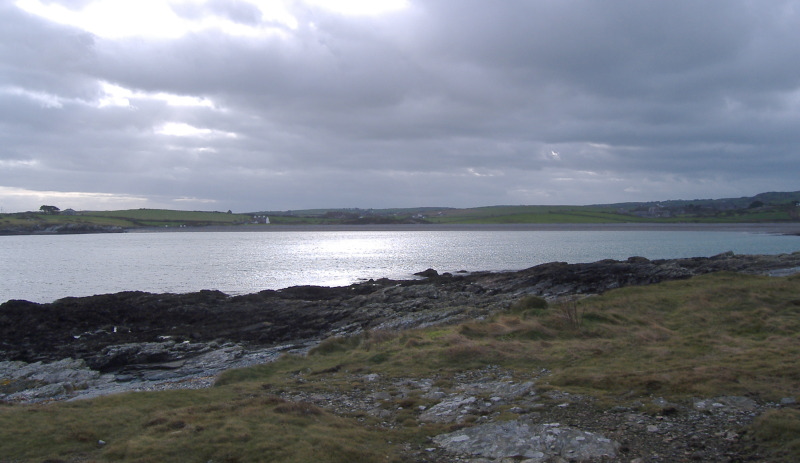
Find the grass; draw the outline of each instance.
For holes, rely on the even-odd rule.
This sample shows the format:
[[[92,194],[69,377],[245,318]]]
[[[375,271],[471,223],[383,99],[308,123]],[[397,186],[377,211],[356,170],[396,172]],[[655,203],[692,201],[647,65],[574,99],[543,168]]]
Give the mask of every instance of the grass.
[[[0,456],[18,461],[40,461],[48,459],[76,458],[91,461],[158,462],[169,461],[213,461],[228,462],[251,461],[298,462],[318,461],[341,462],[355,461],[372,462],[399,461],[392,457],[393,450],[380,433],[360,426],[355,421],[335,416],[311,404],[287,402],[263,391],[251,390],[247,387],[220,387],[199,391],[173,391],[127,394],[80,402],[5,408],[0,415],[0,422],[3,426]]]
[[[603,207],[583,206],[494,206],[468,209],[454,209],[442,211],[440,215],[432,216],[428,220],[435,223],[492,224],[535,223],[613,223],[646,221],[634,216],[622,215]]]
[[[619,213],[606,207],[598,206],[495,206],[482,208],[445,210],[439,215],[428,217],[429,221],[435,223],[488,224],[520,224],[524,223],[539,224],[561,223],[566,224],[655,223],[745,223],[768,222],[784,222],[792,220],[790,215],[785,211],[760,211],[741,210],[722,212],[712,216],[675,216],[667,218],[640,217],[635,215]]]
[[[178,226],[182,225],[191,226],[222,225],[229,225],[246,223],[252,220],[251,216],[239,214],[230,214],[219,212],[193,211],[184,211],[153,209],[134,209],[128,210],[82,213],[79,217],[91,219],[102,219],[113,218],[128,221],[136,226]]]
[[[785,409],[781,410],[771,410],[756,419],[751,427],[750,432],[746,435],[746,439],[767,449],[767,453],[775,460],[795,461],[800,453],[800,410],[792,409]]]
[[[218,225],[235,225],[251,222],[252,218],[248,215],[217,212],[164,210],[160,209],[135,209],[131,210],[79,212],[75,215],[50,215],[33,212],[28,213],[0,214],[0,228],[7,227],[25,227],[37,225],[44,227],[69,223],[103,226],[116,226],[124,228],[155,227],[203,226]]]
[[[396,429],[383,429],[372,416],[337,416],[314,405],[280,399],[280,393],[342,394],[370,388],[360,378],[374,372],[385,378],[433,378],[443,387],[451,387],[458,373],[497,364],[519,378],[532,377],[545,368],[553,373],[538,379],[538,387],[594,396],[609,404],[620,404],[655,395],[677,401],[726,395],[745,395],[767,401],[800,396],[800,372],[795,365],[800,352],[800,275],[779,278],[717,273],[680,281],[614,290],[600,296],[551,303],[525,295],[505,311],[485,320],[399,332],[373,331],[356,337],[327,339],[306,357],[287,356],[274,363],[222,373],[213,389],[128,394],[72,403],[0,407],[0,456],[21,461],[79,458],[91,461],[256,461],[268,454],[271,461],[400,461],[398,441],[424,444],[428,436],[448,430],[447,425],[418,425],[413,408],[430,404],[413,395],[393,405],[401,408]],[[751,428],[746,437],[779,461],[793,461],[800,453],[800,413],[789,409],[765,413]]]
[[[270,216],[270,223],[277,225],[322,225],[336,223],[335,220],[322,217],[285,216]]]
[[[420,215],[425,217],[423,221],[436,224],[600,224],[627,223],[744,223],[797,221],[797,211],[786,207],[766,209],[740,209],[716,212],[712,215],[677,215],[667,218],[642,217],[626,213],[621,213],[612,205],[595,205],[591,206],[493,206],[461,209],[451,208],[427,208],[370,210],[368,215],[361,219],[339,217],[335,214],[328,216],[328,212],[342,212],[342,210],[315,210],[295,211],[291,216],[276,212],[270,215],[271,223],[277,225],[317,225],[370,223],[379,224],[402,223]],[[118,226],[123,228],[240,225],[252,222],[252,217],[247,214],[230,214],[219,212],[148,209],[135,209],[115,211],[83,211],[73,215],[49,215],[35,212],[0,214],[0,230],[7,228],[56,225],[70,223],[104,226]]]

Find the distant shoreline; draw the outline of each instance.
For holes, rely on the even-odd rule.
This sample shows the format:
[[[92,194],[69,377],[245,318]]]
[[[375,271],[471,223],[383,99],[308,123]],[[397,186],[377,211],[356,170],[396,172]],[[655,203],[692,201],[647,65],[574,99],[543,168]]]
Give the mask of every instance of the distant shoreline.
[[[400,224],[382,225],[378,224],[354,225],[279,225],[275,224],[259,225],[190,227],[181,228],[173,227],[158,227],[127,229],[127,233],[195,232],[330,232],[353,231],[716,231],[800,235],[800,223],[590,223],[547,223],[545,224]]]

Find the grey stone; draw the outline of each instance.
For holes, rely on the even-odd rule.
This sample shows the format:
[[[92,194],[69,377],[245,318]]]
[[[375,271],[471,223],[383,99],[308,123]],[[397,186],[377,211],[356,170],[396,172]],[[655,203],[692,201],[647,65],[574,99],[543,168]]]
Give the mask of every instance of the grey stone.
[[[462,385],[458,389],[469,395],[492,395],[491,400],[496,402],[504,399],[509,400],[533,393],[534,386],[533,382],[516,383],[512,381],[490,381],[492,382],[470,383]]]
[[[18,402],[38,401],[42,400],[67,397],[79,390],[83,390],[98,384],[110,382],[111,378],[107,375],[102,375],[98,372],[90,369],[83,360],[69,358],[50,363],[0,362],[0,376],[3,380],[9,393],[2,395],[3,400]]]
[[[188,353],[200,353],[183,359],[154,363],[132,364],[114,374],[103,374],[89,368],[84,360],[64,359],[52,363],[8,361],[0,362],[0,378],[6,386],[0,390],[0,399],[13,402],[34,402],[52,399],[64,399],[89,398],[111,393],[141,390],[154,390],[172,388],[171,385],[182,385],[193,388],[211,386],[213,375],[231,368],[238,368],[270,362],[287,350],[302,352],[309,346],[282,346],[246,351],[241,345],[231,344],[220,347],[214,342],[215,349],[198,344],[168,342],[163,343],[139,343],[111,346],[105,350],[113,355],[129,355],[138,356],[169,351],[171,356],[178,356]]]
[[[618,443],[599,435],[574,428],[557,424],[535,424],[521,420],[481,425],[434,437],[433,441],[450,453],[496,459],[508,458],[544,461],[557,457],[567,458],[571,461],[586,461],[599,458],[615,458],[619,447]]]
[[[754,411],[758,409],[758,404],[753,400],[745,397],[737,396],[727,396],[708,399],[695,400],[693,405],[695,409],[700,411],[719,412]]]
[[[380,391],[372,394],[372,398],[379,401],[385,401],[393,399],[390,393],[384,391]]]
[[[471,396],[467,397],[460,395],[456,395],[433,406],[424,412],[419,416],[419,420],[425,422],[456,422],[463,420],[463,416],[473,409],[477,399]]]
[[[439,390],[432,390],[421,396],[425,399],[440,400],[444,399],[448,395],[444,392]]]

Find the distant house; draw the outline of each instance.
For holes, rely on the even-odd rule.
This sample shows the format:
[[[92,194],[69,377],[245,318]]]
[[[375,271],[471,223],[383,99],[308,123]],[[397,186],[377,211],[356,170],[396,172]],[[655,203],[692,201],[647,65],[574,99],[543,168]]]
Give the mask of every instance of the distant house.
[[[632,211],[631,214],[639,217],[648,218],[667,218],[671,216],[670,210],[660,205],[649,207],[647,211],[641,210]]]
[[[60,212],[61,215],[73,216],[78,214],[77,213],[74,209],[68,208]]]
[[[253,216],[253,223],[258,224],[269,224],[270,220],[268,216]]]

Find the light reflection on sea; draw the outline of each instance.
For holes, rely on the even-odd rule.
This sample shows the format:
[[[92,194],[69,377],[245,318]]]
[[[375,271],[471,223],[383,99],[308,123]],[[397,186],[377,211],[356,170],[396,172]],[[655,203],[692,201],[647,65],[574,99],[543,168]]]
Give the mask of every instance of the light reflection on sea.
[[[13,299],[47,302],[66,296],[81,296],[130,290],[183,293],[203,289],[217,289],[229,294],[241,294],[300,285],[339,286],[371,278],[410,278],[415,273],[431,267],[441,272],[518,270],[551,261],[589,262],[607,258],[622,259],[632,256],[643,256],[651,259],[704,256],[730,251],[740,254],[776,254],[800,250],[800,237],[724,231],[538,231],[510,230],[333,231],[142,233],[51,236],[0,236],[0,302]]]

